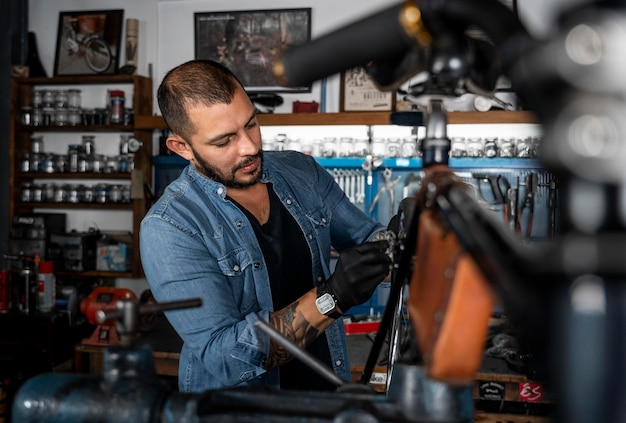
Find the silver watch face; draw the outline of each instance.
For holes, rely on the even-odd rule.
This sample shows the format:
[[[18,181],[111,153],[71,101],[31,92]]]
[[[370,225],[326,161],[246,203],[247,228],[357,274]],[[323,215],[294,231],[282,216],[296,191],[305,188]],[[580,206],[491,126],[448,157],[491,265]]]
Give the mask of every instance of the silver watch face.
[[[316,299],[316,304],[318,311],[322,314],[326,315],[334,310],[336,306],[332,295],[328,293],[325,293]]]

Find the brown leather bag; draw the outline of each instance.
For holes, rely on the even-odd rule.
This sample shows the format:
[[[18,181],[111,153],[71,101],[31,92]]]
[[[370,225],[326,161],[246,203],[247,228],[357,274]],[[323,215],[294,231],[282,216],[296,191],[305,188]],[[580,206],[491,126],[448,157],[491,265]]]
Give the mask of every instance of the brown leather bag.
[[[417,254],[411,279],[407,306],[410,318],[414,327],[428,376],[434,379],[456,384],[471,384],[481,364],[489,320],[495,301],[493,292],[476,264],[460,244],[455,234],[447,228],[435,211],[428,209],[420,213],[418,229]]]

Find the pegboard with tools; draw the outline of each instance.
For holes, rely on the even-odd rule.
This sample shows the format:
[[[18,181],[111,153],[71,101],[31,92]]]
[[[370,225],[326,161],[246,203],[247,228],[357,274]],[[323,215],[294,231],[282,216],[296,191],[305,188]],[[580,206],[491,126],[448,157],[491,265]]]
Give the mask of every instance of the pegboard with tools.
[[[519,237],[528,241],[540,241],[553,238],[558,225],[556,210],[558,206],[558,183],[555,176],[544,169],[536,159],[522,159],[452,158],[449,163],[459,178],[466,183],[478,202],[493,213],[494,218],[510,229]],[[401,200],[414,195],[421,187],[421,159],[375,159],[367,158],[348,158],[318,159],[344,191],[350,200],[367,214],[385,225],[397,211]]]

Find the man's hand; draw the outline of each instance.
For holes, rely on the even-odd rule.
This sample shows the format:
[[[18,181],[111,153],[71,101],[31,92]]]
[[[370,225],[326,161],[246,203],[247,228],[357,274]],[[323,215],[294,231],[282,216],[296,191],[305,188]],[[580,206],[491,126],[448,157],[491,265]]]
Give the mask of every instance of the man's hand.
[[[376,288],[389,272],[392,263],[386,252],[389,245],[388,241],[377,241],[373,242],[367,242],[342,251],[333,274],[327,281],[327,287],[336,300],[339,309],[344,312],[353,306],[361,304],[370,298]]]

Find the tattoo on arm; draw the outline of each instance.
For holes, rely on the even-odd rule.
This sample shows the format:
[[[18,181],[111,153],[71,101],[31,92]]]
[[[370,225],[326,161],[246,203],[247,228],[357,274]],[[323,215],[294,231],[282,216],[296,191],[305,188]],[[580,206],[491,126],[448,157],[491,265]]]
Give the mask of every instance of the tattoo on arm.
[[[319,331],[310,324],[298,310],[299,301],[297,301],[279,311],[270,314],[270,325],[286,337],[293,341],[303,349],[317,338]],[[278,344],[270,340],[270,347],[269,356],[267,362],[267,368],[269,369],[277,367],[287,362],[292,359],[291,354]]]

